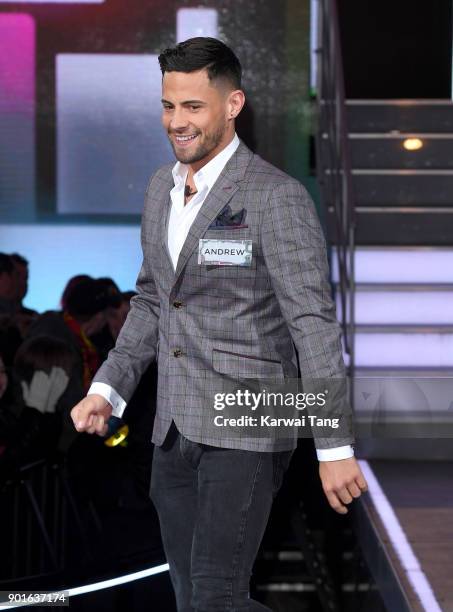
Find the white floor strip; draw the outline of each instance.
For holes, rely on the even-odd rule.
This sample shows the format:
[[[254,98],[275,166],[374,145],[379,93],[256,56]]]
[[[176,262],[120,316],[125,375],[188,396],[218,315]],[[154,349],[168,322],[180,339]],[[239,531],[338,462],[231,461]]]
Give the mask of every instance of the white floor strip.
[[[399,558],[408,579],[426,612],[442,612],[431,587],[417,559],[394,511],[372,470],[368,462],[360,459],[359,463],[365,478],[367,480],[369,493],[376,511],[379,515],[395,551]]]
[[[169,567],[167,563],[157,566],[133,573],[102,581],[68,589],[61,589],[59,592],[65,591],[69,597],[80,595],[104,589],[110,588],[144,578],[168,571]],[[20,603],[7,605],[0,605],[0,610],[34,605],[27,602]]]
[[[357,247],[355,254],[355,264],[356,282],[381,283],[426,283],[433,284],[438,283],[453,284],[453,248],[426,248],[422,247],[410,248],[365,248]],[[332,258],[332,272],[334,282],[338,281],[339,276],[338,265],[335,249],[333,249]]]

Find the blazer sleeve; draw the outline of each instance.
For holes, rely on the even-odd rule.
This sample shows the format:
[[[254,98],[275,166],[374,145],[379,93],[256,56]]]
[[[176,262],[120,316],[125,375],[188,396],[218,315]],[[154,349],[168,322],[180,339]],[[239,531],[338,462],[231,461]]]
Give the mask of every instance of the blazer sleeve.
[[[341,346],[341,329],[337,319],[331,292],[325,239],[314,204],[304,186],[294,180],[277,186],[271,192],[263,218],[261,228],[262,252],[275,294],[298,353],[302,382],[308,379],[310,385],[315,387],[327,379],[334,379],[335,401],[327,402],[323,415],[318,412],[317,416],[329,416],[328,412],[333,409],[336,415],[341,417],[339,436],[319,437],[313,432],[317,449],[334,448],[353,443],[352,409],[347,397],[346,375]]]
[[[127,404],[130,399],[142,376],[149,365],[156,357],[157,353],[160,304],[155,282],[146,255],[145,229],[146,225],[146,205],[141,227],[141,241],[143,258],[136,285],[137,295],[131,299],[131,307],[125,322],[118,337],[115,347],[110,351],[108,357],[94,377],[93,383],[103,383],[110,386]]]

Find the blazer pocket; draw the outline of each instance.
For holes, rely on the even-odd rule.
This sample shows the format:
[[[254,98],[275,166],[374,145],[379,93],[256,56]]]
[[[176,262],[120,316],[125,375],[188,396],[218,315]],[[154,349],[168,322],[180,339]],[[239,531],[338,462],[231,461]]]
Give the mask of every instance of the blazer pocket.
[[[260,378],[283,381],[284,379],[284,372],[282,364],[279,360],[275,360],[260,358],[253,356],[217,349],[213,349],[212,354],[212,362],[214,370],[220,373],[235,378]]]
[[[214,230],[212,231],[217,231],[234,230],[232,231],[243,229],[247,229],[249,226],[246,224],[242,224],[240,225],[234,225],[214,226],[209,226],[208,229],[209,231]]]

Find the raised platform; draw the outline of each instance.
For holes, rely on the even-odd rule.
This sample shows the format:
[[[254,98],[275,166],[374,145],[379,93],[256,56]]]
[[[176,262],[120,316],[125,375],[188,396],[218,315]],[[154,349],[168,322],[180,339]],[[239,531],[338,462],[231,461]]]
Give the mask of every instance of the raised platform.
[[[364,496],[356,508],[355,524],[364,554],[388,610],[402,612],[453,612],[453,462],[437,461],[428,462],[392,460],[381,461],[373,460],[369,462],[362,460],[362,467],[369,484],[369,493]]]

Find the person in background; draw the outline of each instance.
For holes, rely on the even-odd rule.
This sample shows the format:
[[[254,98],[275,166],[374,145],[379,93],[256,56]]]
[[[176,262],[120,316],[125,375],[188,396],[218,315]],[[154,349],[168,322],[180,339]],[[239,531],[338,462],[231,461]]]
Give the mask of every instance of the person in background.
[[[28,336],[32,337],[44,335],[51,336],[63,342],[71,351],[73,358],[73,368],[69,383],[62,398],[63,430],[60,446],[62,450],[67,449],[76,437],[77,433],[71,425],[69,414],[70,408],[83,397],[89,387],[100,362],[98,351],[90,338],[99,332],[106,323],[106,312],[109,306],[114,302],[102,282],[89,278],[73,284],[71,289],[65,291],[64,300],[65,308],[61,311],[47,311],[40,316],[30,329]]]
[[[32,445],[33,455],[40,458],[54,452],[59,446],[60,438],[63,432],[63,421],[67,406],[64,397],[73,369],[74,357],[70,348],[62,341],[51,336],[42,335],[28,338],[21,346],[16,355],[14,363],[14,376],[21,390],[24,409],[22,419],[34,424]]]
[[[23,340],[22,336],[14,316],[0,314],[0,344],[3,360],[7,368],[11,368],[12,367],[15,355]]]
[[[92,336],[91,339],[97,350],[101,361],[105,359],[108,353],[114,346],[116,338],[112,332],[112,322],[115,322],[117,318],[117,311],[121,308],[122,298],[121,291],[113,279],[107,277],[103,277],[96,280],[99,286],[103,287],[109,299],[109,305],[105,312],[106,317],[104,325],[100,331]]]
[[[51,336],[43,335],[29,338],[22,344],[17,353],[14,362],[15,376],[20,385],[25,405],[33,408],[44,414],[52,414],[56,412],[58,402],[68,384],[72,371],[74,358],[71,350],[64,342]]]
[[[66,310],[67,306],[67,299],[71,292],[76,286],[82,282],[89,280],[93,280],[91,276],[85,274],[81,274],[70,278],[67,283],[63,291],[60,302],[61,308],[62,310]]]
[[[15,313],[16,305],[15,299],[17,291],[16,290],[16,283],[17,283],[14,265],[12,258],[7,253],[0,253],[0,314],[12,315]]]
[[[6,315],[0,316],[0,482],[4,474],[8,472],[8,449],[12,446],[19,419],[22,409],[22,400],[19,387],[11,376],[12,367],[16,353],[22,341],[20,334],[14,323],[13,318]]]
[[[10,255],[14,268],[14,272],[16,277],[15,290],[15,294],[16,312],[20,312],[25,314],[38,315],[37,311],[28,308],[23,305],[23,301],[26,296],[28,291],[29,269],[29,262],[24,257],[17,253],[14,253]]]
[[[10,383],[8,384],[9,396],[3,403],[0,420],[1,426],[0,436],[3,442],[3,472],[7,466],[10,472],[28,462],[52,456],[57,451],[62,430],[62,412],[60,408],[60,399],[67,388],[72,369],[73,357],[69,348],[61,341],[49,336],[38,336],[24,341],[16,355]]]
[[[116,342],[116,340],[127,317],[127,315],[130,309],[130,301],[132,297],[137,294],[133,291],[129,291],[121,293],[121,303],[117,309],[112,309],[108,317],[108,323],[112,337]]]
[[[16,431],[21,409],[13,393],[13,386],[10,381],[9,370],[5,364],[3,347],[0,341],[0,483],[4,476],[8,471],[8,454],[14,438],[14,432]]]
[[[15,317],[16,323],[23,337],[25,337],[31,324],[36,320],[39,315],[38,311],[28,308],[23,305],[23,301],[28,291],[29,266],[28,262],[24,257],[17,253],[14,253],[10,255],[14,268],[14,273],[16,278],[14,302],[15,302]]]

